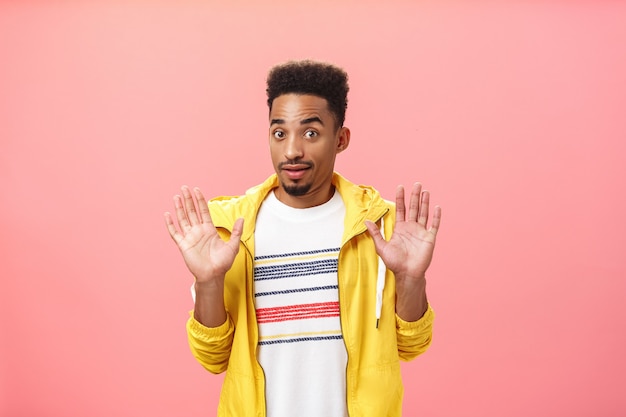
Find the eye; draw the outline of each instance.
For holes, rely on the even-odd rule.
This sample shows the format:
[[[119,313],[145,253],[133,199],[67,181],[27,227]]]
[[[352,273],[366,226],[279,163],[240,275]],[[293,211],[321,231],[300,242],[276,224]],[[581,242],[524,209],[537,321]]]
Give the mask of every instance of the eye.
[[[304,135],[306,139],[307,138],[310,139],[314,138],[318,136],[318,132],[311,130],[307,130]]]
[[[277,130],[272,133],[274,134],[272,134],[275,139],[283,139],[285,137],[285,133],[284,132],[280,130]]]

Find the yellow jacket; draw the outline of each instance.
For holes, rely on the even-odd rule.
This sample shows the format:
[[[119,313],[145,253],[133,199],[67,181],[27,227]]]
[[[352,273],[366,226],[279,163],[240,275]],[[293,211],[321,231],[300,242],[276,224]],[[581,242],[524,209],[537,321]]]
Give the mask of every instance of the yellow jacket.
[[[411,360],[426,350],[430,344],[434,314],[430,307],[425,315],[417,322],[407,322],[395,315],[395,280],[392,272],[383,268],[381,277],[385,282],[380,320],[377,328],[376,305],[378,265],[379,259],[364,223],[366,219],[379,223],[384,216],[384,236],[391,236],[395,219],[394,204],[384,200],[374,188],[355,185],[335,172],[332,182],[342,197],[346,208],[345,223],[338,265],[338,278],[341,328],[348,355],[346,374],[346,400],[350,417],[370,417],[401,416],[403,391],[399,360]],[[270,191],[279,185],[275,174],[263,183],[247,191],[245,195],[237,197],[219,197],[209,202],[212,219],[221,236],[227,240],[236,218],[245,218],[240,250],[232,267],[225,277],[225,304],[228,318],[223,325],[213,328],[203,326],[191,316],[187,323],[188,339],[193,355],[211,373],[226,372],[219,403],[218,416],[239,417],[266,416],[264,373],[256,358],[258,333],[253,296],[254,235],[256,215],[263,200]]]

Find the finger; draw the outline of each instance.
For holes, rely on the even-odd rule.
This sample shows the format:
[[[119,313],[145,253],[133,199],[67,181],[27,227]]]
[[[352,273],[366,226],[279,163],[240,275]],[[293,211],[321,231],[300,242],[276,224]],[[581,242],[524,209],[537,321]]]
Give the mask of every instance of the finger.
[[[427,191],[423,191],[421,196],[421,200],[420,209],[417,221],[421,225],[425,227],[427,223],[428,219],[429,211],[429,192]]]
[[[384,248],[387,243],[382,236],[379,228],[373,221],[366,220],[365,223],[368,232],[372,238],[377,252],[378,254],[382,253]]]
[[[171,215],[168,211],[164,215],[166,226],[169,233],[172,239],[178,244],[183,238],[182,236],[176,228]]]
[[[174,195],[174,201],[177,219],[180,227],[183,232],[191,228],[190,223],[183,205],[182,197],[179,195]]]
[[[231,235],[231,241],[233,238],[239,241],[241,238],[243,231],[244,219],[242,218],[238,218],[235,223],[234,222],[233,229]]]
[[[187,216],[191,225],[195,225],[199,223],[198,215],[192,194],[187,186],[183,186],[181,189],[183,194]]]
[[[212,224],[212,219],[208,207],[206,200],[201,192],[199,188],[195,187],[194,190],[202,222],[205,223]]]
[[[410,198],[409,209],[409,213],[407,221],[417,221],[419,216],[421,201],[421,193],[422,187],[421,183],[417,182],[413,184]]]
[[[241,238],[243,230],[244,218],[240,218],[236,220],[233,226],[229,241],[227,243],[236,254],[239,249],[239,245]]]
[[[436,236],[440,226],[442,214],[442,210],[440,206],[435,206],[434,211],[431,228],[430,227],[430,232]]]
[[[405,209],[404,192],[404,188],[402,185],[398,185],[396,191],[396,222],[400,222],[405,221]]]

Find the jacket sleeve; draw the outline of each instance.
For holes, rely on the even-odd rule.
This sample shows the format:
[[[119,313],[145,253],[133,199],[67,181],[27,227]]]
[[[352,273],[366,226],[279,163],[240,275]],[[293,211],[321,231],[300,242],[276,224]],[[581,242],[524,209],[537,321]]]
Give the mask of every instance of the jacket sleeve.
[[[223,372],[227,369],[231,350],[235,326],[227,313],[227,320],[220,327],[211,328],[204,326],[193,317],[193,310],[187,322],[187,332],[189,345],[193,355],[200,364],[211,373],[218,374]]]
[[[432,330],[434,318],[434,312],[429,304],[427,311],[419,320],[412,322],[403,321],[396,313],[396,328],[398,350],[399,358],[405,361],[410,361],[427,350],[431,343],[432,339]]]

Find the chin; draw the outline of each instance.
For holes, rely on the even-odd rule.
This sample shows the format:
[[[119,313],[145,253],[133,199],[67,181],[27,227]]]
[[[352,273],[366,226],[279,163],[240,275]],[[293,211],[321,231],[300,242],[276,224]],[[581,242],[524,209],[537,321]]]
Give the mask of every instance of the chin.
[[[312,184],[297,184],[299,183],[291,184],[285,184],[283,181],[282,186],[283,189],[288,195],[296,197],[302,196],[307,194],[311,188]]]

